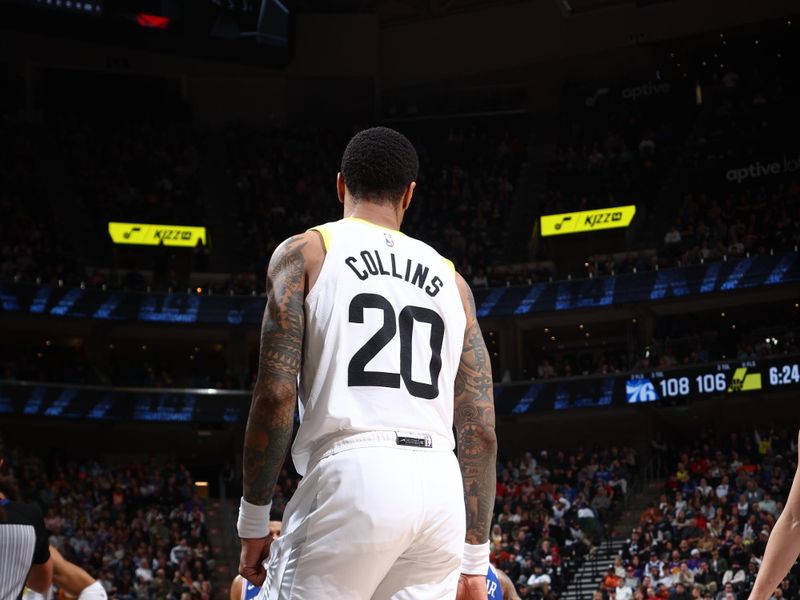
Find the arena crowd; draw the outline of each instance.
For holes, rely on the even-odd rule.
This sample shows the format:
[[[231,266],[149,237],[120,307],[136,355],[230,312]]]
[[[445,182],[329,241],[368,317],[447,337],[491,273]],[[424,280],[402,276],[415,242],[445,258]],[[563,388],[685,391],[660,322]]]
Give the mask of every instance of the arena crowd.
[[[172,463],[135,463],[112,465],[93,460],[78,461],[44,460],[39,456],[10,449],[3,453],[24,501],[37,503],[42,509],[52,545],[59,549],[65,559],[83,568],[101,584],[110,598],[125,600],[210,600],[213,596],[211,573],[215,563],[206,527],[204,506],[196,494],[192,476],[183,465]]]

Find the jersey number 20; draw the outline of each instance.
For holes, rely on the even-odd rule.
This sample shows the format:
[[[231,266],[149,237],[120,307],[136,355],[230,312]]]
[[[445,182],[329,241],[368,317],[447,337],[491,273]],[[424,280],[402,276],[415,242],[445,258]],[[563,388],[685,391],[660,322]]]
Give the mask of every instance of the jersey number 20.
[[[380,329],[355,354],[348,365],[348,386],[372,386],[392,388],[400,388],[401,377],[408,391],[414,396],[426,399],[432,399],[438,397],[438,377],[442,368],[441,351],[444,334],[444,322],[436,312],[427,308],[415,306],[407,306],[400,312],[398,320],[394,308],[386,298],[376,294],[363,293],[354,297],[349,306],[349,322],[364,324],[364,309],[382,309],[384,321]],[[430,345],[432,354],[429,366],[431,383],[420,383],[412,379],[412,347],[413,327],[415,321],[430,324]],[[400,374],[380,371],[366,371],[365,367],[395,336],[399,326],[400,335]]]

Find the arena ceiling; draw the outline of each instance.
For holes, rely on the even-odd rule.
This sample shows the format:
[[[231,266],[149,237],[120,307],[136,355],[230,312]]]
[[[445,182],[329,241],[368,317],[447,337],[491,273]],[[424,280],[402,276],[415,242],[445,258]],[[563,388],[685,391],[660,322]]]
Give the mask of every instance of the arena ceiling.
[[[361,13],[376,14],[381,22],[387,24],[439,17],[460,13],[486,9],[504,5],[528,2],[544,2],[548,0],[298,0],[297,7],[300,12],[327,13]],[[593,11],[622,6],[640,6],[673,1],[671,0],[550,0],[567,16],[588,13]]]

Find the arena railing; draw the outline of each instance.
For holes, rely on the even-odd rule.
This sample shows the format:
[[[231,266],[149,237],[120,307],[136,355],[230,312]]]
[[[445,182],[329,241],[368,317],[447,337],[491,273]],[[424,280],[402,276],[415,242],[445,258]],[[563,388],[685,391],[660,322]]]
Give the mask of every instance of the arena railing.
[[[676,299],[721,292],[800,283],[800,252],[792,252],[739,257],[716,262],[652,271],[591,278],[536,283],[529,286],[514,286],[474,289],[478,317],[518,317],[527,315]],[[178,293],[137,292],[56,285],[0,281],[0,314],[28,315],[88,319],[109,322],[125,322],[259,326],[266,301],[263,296],[215,294],[201,287]]]
[[[496,385],[494,389],[496,411],[501,417],[578,409],[594,409],[635,405],[684,404],[705,399],[755,393],[763,394],[800,391],[800,353],[753,359],[736,359],[662,369],[656,368],[615,374],[540,380]],[[105,421],[243,423],[249,410],[251,393],[245,390],[144,388],[99,386],[0,380],[0,415],[81,419]]]

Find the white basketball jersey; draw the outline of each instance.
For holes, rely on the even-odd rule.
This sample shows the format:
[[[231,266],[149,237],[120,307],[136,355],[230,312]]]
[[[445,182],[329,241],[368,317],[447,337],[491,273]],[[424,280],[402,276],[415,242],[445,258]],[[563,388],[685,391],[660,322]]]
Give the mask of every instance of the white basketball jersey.
[[[352,217],[313,228],[322,235],[327,252],[317,281],[305,300],[306,315],[303,365],[299,381],[300,425],[292,450],[295,468],[303,476],[312,453],[342,437],[369,431],[425,432],[454,446],[452,431],[454,383],[462,351],[466,319],[452,264],[426,244],[396,231]]]

